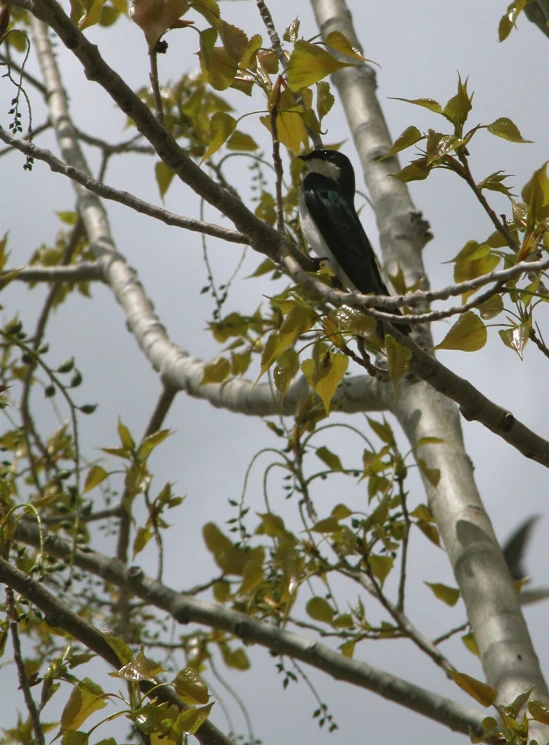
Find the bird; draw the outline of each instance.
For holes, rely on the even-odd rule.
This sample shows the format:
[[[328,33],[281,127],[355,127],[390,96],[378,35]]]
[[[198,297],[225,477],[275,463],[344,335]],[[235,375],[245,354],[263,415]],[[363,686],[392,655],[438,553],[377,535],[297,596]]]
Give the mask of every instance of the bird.
[[[315,149],[309,153],[298,156],[305,164],[307,171],[300,188],[299,211],[302,232],[309,247],[319,258],[324,260],[347,289],[365,294],[390,295],[381,275],[373,249],[354,207],[355,187],[355,176],[353,167],[347,155],[332,149]],[[402,334],[410,334],[410,324],[395,321],[394,325]],[[378,310],[402,316],[401,310],[378,307]]]

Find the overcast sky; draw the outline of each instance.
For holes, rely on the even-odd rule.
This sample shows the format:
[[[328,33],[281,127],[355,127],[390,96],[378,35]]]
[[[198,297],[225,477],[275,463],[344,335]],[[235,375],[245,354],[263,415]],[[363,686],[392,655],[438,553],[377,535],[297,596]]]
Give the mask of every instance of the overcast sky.
[[[497,42],[497,27],[507,1],[433,2],[348,0],[366,57],[378,62],[378,94],[394,138],[412,123],[422,129],[441,125],[436,115],[390,97],[432,97],[443,103],[455,94],[458,72],[476,94],[470,122],[488,124],[500,116],[511,117],[532,145],[515,145],[485,133],[478,135],[470,148],[473,173],[478,180],[501,168],[512,175],[516,193],[547,158],[549,40],[523,18],[506,43]],[[166,584],[181,590],[209,577],[216,570],[203,548],[200,527],[213,517],[220,527],[235,514],[226,500],[239,498],[247,465],[260,448],[279,445],[262,420],[226,413],[180,393],[165,424],[175,432],[152,459],[158,489],[168,480],[188,499],[174,514],[166,548]],[[318,706],[304,682],[284,690],[273,659],[264,649],[248,648],[253,667],[247,674],[222,671],[247,703],[257,736],[267,745],[346,745],[353,743],[394,745],[403,741],[431,745],[467,740],[368,692],[306,670],[340,728],[330,736],[310,717]],[[91,301],[74,295],[49,325],[52,365],[74,355],[84,375],[80,401],[101,404],[81,434],[90,457],[99,447],[115,443],[118,416],[139,436],[148,422],[161,386],[125,326],[122,311],[105,286],[93,287]],[[167,227],[110,202],[107,208],[117,248],[137,271],[172,339],[192,354],[207,360],[219,351],[214,341],[204,330],[214,308],[211,298],[198,292],[207,282],[199,236]],[[548,473],[476,423],[462,423],[483,500],[501,539],[531,513],[546,514]],[[533,346],[527,347],[524,362],[503,345],[492,328],[487,346],[479,353],[440,352],[440,359],[495,401],[509,409],[542,436],[547,436],[548,363]],[[54,211],[74,209],[72,186],[39,162],[29,174],[20,155],[11,154],[1,159],[0,234],[9,229],[13,265],[23,264],[38,245],[52,242],[61,226]],[[416,205],[430,222],[435,238],[425,248],[425,261],[432,288],[451,283],[453,266],[448,263],[470,239],[483,240],[493,229],[481,208],[458,178],[441,171],[410,187]],[[409,613],[426,636],[435,636],[465,620],[462,602],[451,610],[434,599],[422,581],[455,583],[443,554],[417,535],[411,546]],[[115,142],[126,137],[125,121],[99,86],[88,83],[72,55],[60,48],[61,66],[75,124],[85,131]],[[384,641],[357,646],[356,657],[471,706],[435,666],[408,643]],[[140,31],[123,18],[113,29],[87,31],[112,66],[135,88],[148,84],[146,43]],[[105,181],[159,205],[152,158],[135,157],[113,161]],[[225,310],[253,311],[274,288],[270,282],[244,280],[261,259],[249,255]],[[169,34],[169,52],[159,60],[163,80],[196,68],[195,35]],[[4,321],[18,310],[31,330],[44,295],[44,287],[29,292],[15,283],[1,297]],[[298,15],[306,39],[318,33],[307,1],[272,0],[270,6],[280,33]],[[364,506],[366,486],[335,478],[317,494],[319,513],[338,501]],[[250,33],[264,33],[254,2],[223,2],[223,17]],[[535,584],[547,584],[547,520],[541,522],[527,562]],[[525,610],[545,674],[549,673],[547,646],[547,604]],[[210,243],[218,282],[229,277],[240,257],[239,246]],[[347,140],[343,150],[358,164],[342,110],[338,105],[325,121],[328,142]],[[198,215],[198,201],[186,187],[173,181],[164,206],[185,215]],[[360,443],[340,431],[325,441],[349,465],[360,463]],[[480,665],[457,638],[443,649],[460,670],[482,677]],[[270,457],[263,456],[253,470],[248,495],[252,511],[264,511],[260,482]],[[286,503],[278,481],[272,479],[271,504],[297,530],[295,505]],[[234,158],[230,177],[245,196],[250,172]],[[241,125],[270,152],[268,140],[256,117],[250,115]],[[5,78],[0,80],[0,110],[4,127],[13,90]],[[244,721],[228,694],[217,684],[218,692],[233,712],[237,732],[244,732]],[[378,246],[374,216],[366,207],[361,216],[374,245]],[[43,122],[46,109],[30,88],[35,125]],[[426,500],[418,479],[412,478],[411,506]],[[153,550],[138,556],[145,571],[154,573],[156,566]],[[13,707],[2,695],[2,727],[12,724]],[[230,101],[243,112],[250,104],[249,99],[233,94]],[[507,202],[489,194],[497,212],[508,211]],[[57,151],[52,137],[44,134],[36,143]],[[229,728],[220,710],[212,720],[225,731]],[[85,149],[92,168],[98,165],[97,151]],[[342,418],[360,428],[367,427],[362,417]],[[375,620],[379,612],[367,598],[366,611]],[[107,689],[110,683],[102,667],[97,681]],[[440,340],[449,324],[441,323],[433,331]],[[96,740],[113,733],[98,729]],[[103,539],[97,550],[111,549]],[[207,219],[221,220],[211,209]]]

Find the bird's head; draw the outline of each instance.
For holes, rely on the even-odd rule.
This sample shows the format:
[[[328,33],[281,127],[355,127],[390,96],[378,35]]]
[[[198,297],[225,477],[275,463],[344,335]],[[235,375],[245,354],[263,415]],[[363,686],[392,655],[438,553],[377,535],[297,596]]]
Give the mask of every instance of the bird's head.
[[[311,173],[315,173],[331,179],[338,183],[353,199],[355,191],[355,179],[353,167],[348,157],[339,151],[328,149],[316,149],[305,155],[298,156],[305,163],[307,170]]]

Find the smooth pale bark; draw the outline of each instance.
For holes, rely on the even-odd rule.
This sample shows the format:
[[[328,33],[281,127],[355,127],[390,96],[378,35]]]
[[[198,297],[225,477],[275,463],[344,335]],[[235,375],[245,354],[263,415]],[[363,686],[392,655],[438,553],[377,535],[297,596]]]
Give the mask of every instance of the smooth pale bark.
[[[440,480],[436,488],[423,476],[423,481],[435,519],[459,585],[480,653],[486,680],[499,691],[500,702],[509,703],[519,694],[535,685],[534,697],[547,701],[548,693],[508,569],[474,481],[472,463],[464,449],[459,412],[452,402],[423,382],[409,378],[402,381],[394,412],[411,444],[426,436],[443,438],[444,444],[423,446],[417,452],[430,469],[440,469]],[[388,151],[392,143],[376,93],[376,78],[373,69],[365,64],[340,70],[333,76],[361,162],[376,216],[384,262],[390,273],[395,271],[396,261],[402,267],[408,286],[426,274],[421,255],[422,236],[411,216],[417,212],[404,183],[387,176],[400,168],[396,157],[378,163],[378,158]],[[345,0],[311,0],[318,26],[324,36],[335,30],[342,31],[354,46],[360,47]],[[424,347],[433,347],[429,329],[424,327],[415,339]]]

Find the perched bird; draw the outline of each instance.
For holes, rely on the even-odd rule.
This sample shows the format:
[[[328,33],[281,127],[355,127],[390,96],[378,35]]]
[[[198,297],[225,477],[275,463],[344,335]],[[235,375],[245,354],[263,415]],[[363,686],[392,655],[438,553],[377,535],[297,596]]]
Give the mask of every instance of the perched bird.
[[[308,172],[303,179],[300,196],[299,208],[302,231],[309,246],[319,258],[324,259],[347,289],[365,294],[390,295],[381,276],[372,247],[354,207],[355,185],[355,174],[350,160],[343,153],[328,149],[315,149],[311,153],[298,157],[305,162]],[[397,329],[406,335],[410,332],[409,324],[394,321]],[[402,317],[400,310],[378,307],[377,310],[393,313]]]

